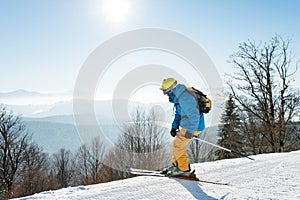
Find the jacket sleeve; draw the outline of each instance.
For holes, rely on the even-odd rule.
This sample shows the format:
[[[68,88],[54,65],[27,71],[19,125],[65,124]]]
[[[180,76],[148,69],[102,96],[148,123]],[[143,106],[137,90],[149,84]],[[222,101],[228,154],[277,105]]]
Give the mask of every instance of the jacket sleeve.
[[[190,92],[186,91],[184,92],[183,92],[178,101],[179,101],[180,106],[181,110],[181,117],[180,126],[183,128],[187,129],[187,132],[193,135],[194,131],[197,131],[199,123],[199,114],[198,105],[195,98]]]
[[[176,103],[174,104],[175,112],[175,116],[172,124],[172,128],[175,129],[179,129],[180,122],[181,118],[181,114],[180,107],[178,103]]]

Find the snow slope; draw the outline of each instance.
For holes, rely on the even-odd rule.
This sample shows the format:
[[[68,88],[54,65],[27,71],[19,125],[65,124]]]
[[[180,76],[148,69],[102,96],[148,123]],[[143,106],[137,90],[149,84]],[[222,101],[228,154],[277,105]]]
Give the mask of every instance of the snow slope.
[[[232,159],[196,164],[192,166],[196,169],[197,176],[211,180],[217,180],[230,183],[232,185],[217,185],[192,181],[181,180],[162,177],[137,177],[123,180],[100,184],[85,186],[70,187],[54,191],[47,191],[27,197],[19,198],[19,200],[52,199],[103,199],[107,200],[112,199],[184,199],[186,200],[191,199],[287,199],[300,199],[300,151],[297,151],[288,153],[266,154],[254,156],[255,162],[246,158]]]

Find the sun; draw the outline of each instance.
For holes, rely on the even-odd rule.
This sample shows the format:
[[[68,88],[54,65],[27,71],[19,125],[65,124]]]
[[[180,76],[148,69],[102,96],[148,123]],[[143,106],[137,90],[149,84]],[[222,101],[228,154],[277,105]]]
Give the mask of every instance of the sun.
[[[106,19],[107,20],[110,22],[114,23],[118,23],[122,22],[128,18],[130,14],[131,6],[131,1],[129,0],[102,0],[102,13]]]

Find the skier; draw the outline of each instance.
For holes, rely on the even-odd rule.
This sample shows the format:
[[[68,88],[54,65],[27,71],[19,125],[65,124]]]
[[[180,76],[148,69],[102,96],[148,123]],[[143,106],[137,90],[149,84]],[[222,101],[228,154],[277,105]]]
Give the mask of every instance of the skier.
[[[196,99],[191,92],[188,91],[185,85],[181,84],[177,84],[177,81],[173,78],[168,78],[163,80],[161,91],[169,97],[169,101],[174,104],[175,111],[175,115],[170,132],[171,136],[175,137],[172,147],[172,166],[165,170],[168,176],[178,176],[191,171],[186,146],[190,141],[193,136],[198,136],[205,127],[204,118],[203,113],[200,113],[198,109],[198,104]]]

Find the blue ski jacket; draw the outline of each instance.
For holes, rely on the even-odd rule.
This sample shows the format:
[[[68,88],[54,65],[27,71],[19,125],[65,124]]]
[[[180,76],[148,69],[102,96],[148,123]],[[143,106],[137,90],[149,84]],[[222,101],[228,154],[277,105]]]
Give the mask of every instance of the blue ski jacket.
[[[174,103],[175,115],[172,125],[172,128],[176,129],[180,128],[179,127],[187,129],[188,133],[194,133],[194,131],[201,131],[205,129],[205,125],[203,113],[200,113],[198,109],[198,104],[194,96],[189,92],[187,90],[186,86],[182,84],[178,84],[174,89],[174,96],[168,99],[172,103]]]

